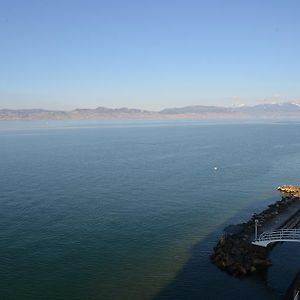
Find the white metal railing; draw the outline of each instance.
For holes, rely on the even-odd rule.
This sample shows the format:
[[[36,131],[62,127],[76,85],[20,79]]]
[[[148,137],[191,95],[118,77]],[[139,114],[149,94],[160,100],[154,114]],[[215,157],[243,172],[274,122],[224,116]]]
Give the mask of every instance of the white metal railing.
[[[252,244],[266,247],[269,243],[276,242],[285,241],[289,241],[300,242],[300,229],[280,229],[280,230],[269,232],[265,232],[258,236],[252,243]]]

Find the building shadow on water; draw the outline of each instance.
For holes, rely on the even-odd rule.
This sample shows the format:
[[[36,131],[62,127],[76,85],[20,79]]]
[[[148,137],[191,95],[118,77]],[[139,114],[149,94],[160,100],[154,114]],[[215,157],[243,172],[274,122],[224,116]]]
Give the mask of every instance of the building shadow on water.
[[[236,278],[218,269],[210,260],[210,254],[212,254],[213,248],[216,244],[218,239],[223,232],[223,228],[230,224],[235,224],[242,221],[247,221],[247,219],[241,220],[240,216],[248,215],[250,218],[252,212],[257,212],[257,210],[251,206],[240,212],[239,216],[235,216],[228,220],[214,231],[192,247],[190,251],[190,258],[184,265],[181,270],[177,273],[176,277],[155,296],[152,300],[181,300],[186,299],[191,300],[198,299],[228,299],[232,300],[269,299],[275,300],[281,298],[282,292],[274,287],[268,285],[268,271],[244,278]],[[282,276],[282,273],[277,276]]]

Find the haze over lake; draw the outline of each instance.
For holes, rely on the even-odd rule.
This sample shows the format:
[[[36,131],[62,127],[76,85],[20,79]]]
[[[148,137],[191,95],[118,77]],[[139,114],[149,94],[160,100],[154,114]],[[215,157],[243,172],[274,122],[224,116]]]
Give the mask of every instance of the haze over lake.
[[[2,299],[182,299],[186,296],[190,299],[216,299],[212,292],[217,293],[219,298],[236,299],[279,299],[296,273],[300,260],[296,254],[300,249],[298,244],[277,246],[272,254],[273,264],[265,278],[235,279],[222,272],[210,263],[209,256],[220,232],[226,224],[243,221],[279,197],[275,189],[279,184],[299,184],[300,148],[300,123],[253,122],[243,123],[234,122],[182,120],[149,121],[56,122],[0,122],[0,208],[0,226],[1,230],[0,247],[0,287]]]

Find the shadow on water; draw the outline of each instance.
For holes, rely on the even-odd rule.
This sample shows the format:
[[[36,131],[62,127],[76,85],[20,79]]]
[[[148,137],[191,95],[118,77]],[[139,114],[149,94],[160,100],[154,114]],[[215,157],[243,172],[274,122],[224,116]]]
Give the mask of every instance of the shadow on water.
[[[209,257],[221,234],[222,234],[223,228],[230,224],[234,224],[247,221],[253,212],[258,212],[257,206],[252,205],[228,220],[205,238],[193,246],[190,251],[190,258],[178,273],[175,278],[154,297],[153,300],[167,300],[196,299],[231,299],[229,300],[242,299],[280,299],[282,294],[277,288],[268,285],[268,271],[245,278],[236,278],[220,270],[211,262]],[[263,202],[267,205],[278,199],[273,198]],[[279,277],[284,274],[278,274]]]

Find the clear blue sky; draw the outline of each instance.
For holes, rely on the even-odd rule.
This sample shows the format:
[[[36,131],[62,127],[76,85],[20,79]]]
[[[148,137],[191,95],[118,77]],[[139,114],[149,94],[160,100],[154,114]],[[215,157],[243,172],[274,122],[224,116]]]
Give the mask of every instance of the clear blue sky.
[[[28,108],[32,107],[66,109],[103,106],[116,107],[124,106],[151,109],[196,104],[215,105],[246,104],[300,100],[300,0],[109,0],[0,0],[0,108]]]

